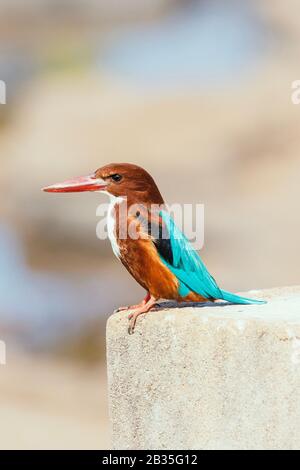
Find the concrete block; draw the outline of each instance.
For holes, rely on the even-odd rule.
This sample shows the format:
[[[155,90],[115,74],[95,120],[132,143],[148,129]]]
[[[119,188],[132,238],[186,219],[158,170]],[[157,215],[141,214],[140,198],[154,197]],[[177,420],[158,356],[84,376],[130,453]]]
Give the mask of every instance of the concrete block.
[[[127,314],[117,313],[109,318],[107,326],[107,352],[110,416],[112,428],[112,445],[116,449],[300,449],[300,287],[291,287],[246,293],[245,295],[267,299],[268,305],[239,305],[211,304],[207,306],[189,306],[182,308],[173,308],[166,304],[166,308],[151,312],[138,319],[136,330],[132,336],[127,333]]]

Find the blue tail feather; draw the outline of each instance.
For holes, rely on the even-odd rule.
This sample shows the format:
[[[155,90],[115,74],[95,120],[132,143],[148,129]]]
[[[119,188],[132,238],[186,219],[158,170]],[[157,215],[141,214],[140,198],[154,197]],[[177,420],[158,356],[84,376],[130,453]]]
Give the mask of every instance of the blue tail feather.
[[[184,298],[191,291],[196,293],[207,299],[222,299],[229,302],[237,304],[262,304],[267,303],[264,301],[242,297],[220,289],[215,280],[210,274],[204,264],[199,255],[191,246],[184,234],[179,230],[171,216],[166,211],[162,210],[160,215],[167,228],[170,239],[171,261],[166,259],[163,254],[159,252],[159,255],[162,261],[176,277],[179,282],[179,295]]]
[[[263,304],[267,303],[267,302],[263,300],[249,299],[251,298],[242,297],[232,293],[222,290],[221,291],[222,295],[222,299],[227,301],[230,302],[238,304]]]

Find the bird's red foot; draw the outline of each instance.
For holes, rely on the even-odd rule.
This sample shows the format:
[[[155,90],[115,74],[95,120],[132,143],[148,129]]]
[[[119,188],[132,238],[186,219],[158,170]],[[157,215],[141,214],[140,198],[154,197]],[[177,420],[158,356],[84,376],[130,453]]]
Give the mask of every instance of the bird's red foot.
[[[121,306],[115,310],[115,313],[127,311],[134,310],[139,308],[143,305],[145,305],[142,302],[141,303],[133,305],[125,306]]]
[[[155,304],[157,300],[157,299],[151,296],[148,297],[150,297],[148,301],[143,305],[136,309],[132,311],[128,317],[129,321],[128,333],[133,335],[135,327],[135,326],[137,319],[138,316],[144,313],[147,313]]]
[[[147,294],[143,300],[138,304],[129,306],[122,306],[116,309],[115,312],[116,313],[123,311],[135,310],[140,308],[144,306],[150,299],[150,295],[148,291]]]

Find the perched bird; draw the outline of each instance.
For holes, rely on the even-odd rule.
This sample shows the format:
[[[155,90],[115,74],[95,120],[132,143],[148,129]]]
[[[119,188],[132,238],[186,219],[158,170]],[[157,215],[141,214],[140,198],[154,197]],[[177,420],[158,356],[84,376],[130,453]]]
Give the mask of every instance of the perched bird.
[[[148,292],[140,304],[124,307],[117,310],[130,310],[129,321],[129,332],[132,333],[138,316],[149,311],[159,299],[194,302],[214,301],[219,299],[238,304],[252,304],[265,303],[262,301],[245,298],[220,289],[215,281],[206,268],[199,255],[193,248],[185,236],[175,224],[165,207],[164,201],[158,188],[150,174],[142,168],[133,164],[123,163],[106,165],[96,170],[94,174],[84,177],[79,177],[43,188],[47,192],[59,193],[93,191],[103,192],[110,197],[110,205],[107,217],[107,230],[114,253],[134,278]]]

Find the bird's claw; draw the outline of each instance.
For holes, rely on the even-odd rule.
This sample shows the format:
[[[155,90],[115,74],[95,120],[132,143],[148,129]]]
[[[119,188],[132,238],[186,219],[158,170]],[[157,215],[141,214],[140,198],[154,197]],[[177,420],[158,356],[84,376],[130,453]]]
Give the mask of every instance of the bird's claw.
[[[133,322],[129,322],[128,330],[128,334],[131,335],[134,333],[135,324],[134,326],[132,323]]]
[[[128,316],[129,323],[128,330],[128,332],[131,336],[134,332],[136,321],[138,314],[132,313]]]
[[[122,311],[125,311],[129,308],[126,306],[121,306],[117,308],[114,310],[114,313],[118,313]]]
[[[128,328],[128,332],[130,335],[133,334],[138,316],[145,314],[154,306],[156,301],[154,298],[150,298],[147,302],[137,308],[132,310],[130,314],[128,316],[129,324]]]
[[[118,313],[119,312],[133,310],[141,307],[143,305],[141,302],[141,304],[125,306],[121,306],[116,309],[115,309],[114,313]]]

